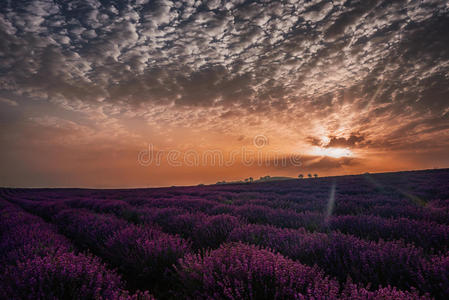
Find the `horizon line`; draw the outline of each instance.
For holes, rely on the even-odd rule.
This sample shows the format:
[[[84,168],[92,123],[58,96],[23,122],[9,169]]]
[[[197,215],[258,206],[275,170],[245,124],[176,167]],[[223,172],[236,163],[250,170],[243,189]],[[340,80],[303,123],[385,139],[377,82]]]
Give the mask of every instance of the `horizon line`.
[[[207,184],[201,183],[197,183],[199,184],[185,185],[154,186],[140,187],[75,187],[50,187],[46,186],[38,187],[5,186],[0,186],[0,189],[67,189],[90,190],[125,190],[148,189],[161,189],[174,188],[193,187],[201,186],[203,187],[220,185],[216,183]],[[228,183],[222,185],[261,184],[279,181],[298,180],[305,180],[310,179],[317,180],[326,178],[330,178],[350,176],[359,176],[367,174],[373,175],[382,174],[400,173],[409,172],[438,171],[445,170],[449,170],[449,167],[444,167],[440,168],[434,168],[406,170],[391,171],[377,172],[373,173],[368,171],[363,173],[348,174],[342,175],[337,175],[325,176],[314,178],[309,178],[305,177],[301,179],[296,177],[282,176],[272,176],[275,177],[284,177],[289,179],[283,179],[267,181],[253,182],[245,182],[231,181]]]

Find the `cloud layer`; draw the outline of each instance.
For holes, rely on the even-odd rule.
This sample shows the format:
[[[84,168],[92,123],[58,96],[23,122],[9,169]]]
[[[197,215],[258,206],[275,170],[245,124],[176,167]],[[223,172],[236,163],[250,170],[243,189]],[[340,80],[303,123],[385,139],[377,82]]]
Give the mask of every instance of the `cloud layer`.
[[[111,136],[111,130],[134,143],[140,138],[171,136],[179,128],[216,133],[233,139],[242,136],[248,138],[257,133],[277,137],[286,150],[293,144],[363,149],[397,151],[409,149],[448,149],[449,111],[449,5],[444,1],[318,1],[219,1],[171,1],[167,0],[101,1],[6,0],[0,3],[0,104],[2,109],[22,108],[21,117],[44,128],[54,127],[75,132],[81,142],[91,141],[93,136]],[[48,105],[59,107],[48,110]]]

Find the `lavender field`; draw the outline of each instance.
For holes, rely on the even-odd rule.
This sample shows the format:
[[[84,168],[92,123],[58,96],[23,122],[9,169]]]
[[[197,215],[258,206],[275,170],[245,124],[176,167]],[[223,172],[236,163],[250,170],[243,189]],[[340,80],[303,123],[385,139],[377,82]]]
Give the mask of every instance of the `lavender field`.
[[[305,179],[259,183],[121,190],[61,189],[0,189],[0,299],[7,299],[447,299],[449,292],[449,169]]]

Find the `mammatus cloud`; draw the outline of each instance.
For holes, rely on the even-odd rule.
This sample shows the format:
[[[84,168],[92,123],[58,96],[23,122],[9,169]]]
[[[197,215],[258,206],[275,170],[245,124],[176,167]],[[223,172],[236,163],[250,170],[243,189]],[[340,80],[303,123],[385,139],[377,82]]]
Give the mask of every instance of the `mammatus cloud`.
[[[449,126],[449,38],[446,31],[449,26],[449,7],[445,1],[243,1],[170,1],[166,0],[104,1],[55,1],[45,0],[15,1],[8,0],[0,2],[0,105],[9,109],[20,106],[21,112],[8,117],[10,125],[24,118],[37,123],[36,117],[54,121],[53,126],[72,126],[80,143],[92,140],[91,130],[98,136],[133,136],[133,143],[158,135],[172,136],[180,127],[192,133],[213,132],[234,140],[243,135],[248,138],[261,133],[277,138],[279,143],[286,145],[294,141],[306,145],[401,151],[412,147],[446,149]]]

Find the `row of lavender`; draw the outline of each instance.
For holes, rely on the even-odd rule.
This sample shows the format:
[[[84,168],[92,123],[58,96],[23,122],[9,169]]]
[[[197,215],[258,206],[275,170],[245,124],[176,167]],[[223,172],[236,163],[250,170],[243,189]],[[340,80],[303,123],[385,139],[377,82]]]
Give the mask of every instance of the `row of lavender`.
[[[76,207],[88,208],[101,212],[111,212],[125,217],[129,220],[135,221],[142,218],[149,222],[154,218],[156,222],[165,223],[165,229],[172,233],[181,233],[188,225],[176,226],[184,218],[191,218],[191,214],[201,212],[196,218],[204,218],[208,215],[230,214],[245,220],[250,223],[271,225],[284,228],[305,228],[312,231],[328,232],[337,230],[346,233],[355,235],[361,238],[377,241],[381,239],[388,240],[402,240],[407,243],[413,243],[418,247],[423,248],[426,253],[446,252],[449,248],[449,226],[433,222],[413,220],[406,218],[384,218],[368,215],[326,216],[326,214],[315,212],[305,212],[299,213],[291,210],[281,209],[275,209],[259,205],[227,205],[203,199],[196,200],[180,198],[173,199],[148,199],[137,207],[121,200],[89,199],[70,199],[65,201],[59,200],[53,204],[43,208],[43,214],[52,215],[52,210],[59,207],[71,208]],[[173,220],[165,214],[182,216]],[[28,201],[32,208],[34,201]],[[209,236],[211,241],[214,239]]]
[[[308,211],[324,212],[327,208],[331,188],[335,185],[335,206],[331,212],[335,215],[356,215],[360,214],[377,215],[384,217],[405,217],[413,219],[431,221],[444,224],[449,224],[449,184],[447,183],[449,176],[449,170],[437,170],[430,172],[409,172],[390,174],[367,174],[363,176],[351,176],[305,180],[296,180],[244,185],[215,186],[206,188],[196,187],[186,187],[174,189],[163,189],[147,191],[140,191],[143,200],[150,198],[168,199],[177,197],[218,201],[226,204],[241,205],[252,204],[266,206],[273,208],[283,208],[299,212]],[[134,201],[139,197],[139,192],[128,195],[124,190],[121,194],[124,200],[129,196],[129,200]]]
[[[74,248],[70,241],[57,233],[55,228],[38,218],[23,211],[19,208],[5,201],[0,200],[0,295],[5,299],[143,299],[153,299],[149,293],[137,293],[131,296],[123,288],[123,283],[119,275],[107,268],[98,258],[74,252]]]
[[[133,204],[144,203],[150,199],[155,200],[167,200],[179,198],[190,200],[208,200],[224,204],[241,205],[251,204],[293,210],[297,212],[310,211],[322,212],[326,210],[331,187],[335,185],[335,205],[332,215],[355,215],[362,214],[386,217],[406,217],[410,219],[431,221],[443,224],[449,224],[449,186],[447,182],[449,175],[449,170],[437,170],[430,172],[409,172],[390,174],[376,174],[360,176],[348,176],[344,177],[285,181],[243,185],[223,185],[200,187],[188,187],[130,190],[81,190],[77,189],[69,190],[33,190],[33,193],[43,192],[47,198],[52,196],[59,200],[65,193],[70,192],[71,197],[102,199],[120,199]]]
[[[124,216],[130,220],[145,219],[148,223],[154,221],[165,224],[165,228],[173,233],[181,233],[185,224],[180,226],[176,225],[183,217],[172,220],[165,214],[182,216],[187,219],[193,213],[199,215],[195,218],[206,218],[206,215],[216,215],[225,214],[235,216],[245,220],[250,223],[261,224],[267,224],[283,228],[305,228],[311,231],[319,231],[324,232],[339,231],[357,236],[361,238],[377,241],[381,239],[386,240],[402,240],[407,243],[412,243],[430,253],[445,252],[449,250],[449,225],[441,224],[430,221],[416,220],[405,218],[386,218],[370,215],[355,215],[329,216],[325,213],[315,212],[297,212],[293,210],[278,208],[271,208],[267,206],[251,204],[237,205],[223,204],[208,200],[178,197],[169,199],[165,198],[161,199],[129,200],[131,201],[100,199],[71,199],[65,202],[57,201],[58,205],[65,205],[69,207],[79,207],[92,209],[101,212],[110,212]]]
[[[331,211],[332,215],[374,215],[387,218],[407,218],[413,220],[434,222],[449,225],[449,186],[447,182],[449,175],[449,170],[438,170],[430,172],[406,172],[402,174],[377,174],[361,176],[348,176],[331,179],[326,178],[305,180],[298,180],[242,185],[224,185],[201,187],[187,187],[154,189],[101,191],[97,190],[41,190],[46,198],[53,197],[60,199],[69,191],[72,198],[111,199],[115,200],[119,199],[134,205],[142,205],[150,201],[177,202],[180,197],[185,201],[198,202],[209,201],[226,205],[238,206],[252,204],[277,209],[285,209],[297,212],[316,212],[320,213],[326,211],[329,199],[329,191],[335,185],[335,203]]]
[[[182,196],[169,190],[160,190],[156,193],[151,190],[142,190],[149,192],[146,198],[141,190],[128,191],[104,192],[75,190],[70,192],[70,207],[90,207],[114,212],[118,210],[134,212],[135,206],[152,209],[156,207],[161,208],[172,207],[193,212],[199,211],[211,215],[225,213],[245,218],[251,223],[268,224],[281,227],[296,228],[304,227],[310,230],[328,231],[337,230],[371,240],[393,240],[402,239],[406,242],[413,243],[429,252],[447,251],[449,246],[449,205],[435,209],[427,206],[422,207],[413,203],[397,207],[405,217],[378,216],[367,214],[337,215],[331,211],[331,215],[317,211],[298,211],[280,206],[283,200],[259,200],[255,199],[246,201],[242,200],[229,204],[221,200],[210,200],[205,188],[199,188],[195,196],[191,196],[193,188],[190,188],[190,192]],[[63,193],[42,191],[41,196],[33,190],[32,200],[40,196],[47,200],[53,196],[59,200],[67,195]],[[378,211],[393,212],[393,206],[384,206]],[[437,211],[439,212],[436,223],[431,217]],[[234,186],[235,190],[243,189],[246,185]],[[212,195],[216,195],[216,188],[212,187]],[[364,202],[364,197],[359,197],[358,203]],[[349,203],[355,206],[356,200],[352,199]],[[423,218],[418,218],[416,212],[420,212]],[[378,198],[378,204],[383,204],[383,200]],[[26,191],[22,195],[26,198]],[[120,197],[124,200],[116,200]],[[448,216],[444,218],[446,212]]]
[[[422,249],[399,242],[369,242],[352,236],[339,233],[310,233],[303,229],[293,230],[260,225],[246,225],[247,219],[225,214],[212,215],[190,212],[184,209],[170,207],[166,208],[133,208],[126,203],[96,200],[76,200],[58,201],[59,205],[21,200],[21,205],[46,216],[52,207],[50,214],[56,214],[56,221],[68,235],[93,250],[126,274],[126,270],[138,277],[124,276],[130,280],[144,285],[137,284],[138,288],[148,287],[148,280],[154,283],[159,283],[153,279],[158,278],[164,290],[171,279],[160,275],[166,273],[170,266],[180,257],[189,252],[189,247],[181,247],[189,243],[162,243],[170,248],[157,248],[154,244],[147,244],[152,239],[144,237],[154,235],[156,225],[162,230],[174,234],[179,234],[192,243],[195,249],[209,247],[213,248],[227,241],[242,241],[271,248],[293,259],[312,266],[316,264],[343,283],[350,277],[356,282],[370,284],[374,287],[391,285],[407,290],[417,289],[424,293],[429,293],[438,298],[443,298],[449,291],[447,278],[443,277],[449,269],[449,256],[435,256],[427,257]],[[151,234],[146,234],[144,229],[131,225],[115,217],[94,214],[81,210],[64,210],[57,214],[57,210],[61,210],[69,206],[89,208],[98,211],[110,211],[120,216],[141,224],[150,229]],[[163,261],[167,262],[161,267],[154,270],[136,271],[136,268],[151,265],[156,266]],[[246,210],[260,217],[261,213],[253,208]],[[260,223],[277,219],[273,215],[271,218],[261,219]],[[176,253],[170,259],[164,258],[165,253]],[[103,239],[111,232],[115,232],[121,229],[107,240]],[[145,240],[137,247],[133,240],[141,241]],[[138,254],[129,249],[140,249]],[[151,249],[145,249],[143,245],[150,245]],[[127,261],[126,257],[132,257],[132,261]],[[152,289],[162,289],[152,285]],[[126,227],[123,235],[120,231]],[[149,272],[153,275],[143,274]]]
[[[225,243],[218,249],[197,254],[191,252],[188,241],[163,233],[156,229],[145,225],[141,226],[130,224],[112,215],[97,214],[81,209],[66,209],[61,211],[52,218],[55,224],[80,247],[84,245],[110,264],[117,267],[128,280],[132,280],[141,288],[150,287],[155,289],[162,298],[181,296],[189,298],[200,299],[212,298],[219,299],[296,299],[304,297],[310,299],[416,299],[421,297],[416,292],[404,292],[391,288],[382,288],[371,292],[350,282],[341,285],[336,280],[328,278],[318,267],[309,267],[278,254],[257,247],[239,243]],[[154,284],[163,284],[166,280],[164,290]],[[66,290],[66,293],[76,292],[76,287],[72,290]]]
[[[215,247],[227,241],[240,241],[271,248],[291,258],[312,266],[316,264],[343,283],[350,276],[354,281],[366,284],[370,284],[374,287],[391,285],[404,289],[410,290],[416,288],[423,292],[428,292],[436,296],[442,297],[449,292],[449,281],[445,276],[449,270],[449,255],[427,255],[423,249],[400,241],[384,242],[367,241],[353,236],[336,232],[325,233],[311,232],[305,230],[298,225],[299,229],[288,229],[263,225],[246,224],[248,219],[227,214],[219,214],[211,216],[203,213],[188,212],[178,208],[146,208],[130,214],[130,209],[124,211],[123,217],[133,216],[132,220],[139,223],[157,225],[164,231],[171,233],[176,233],[193,242],[194,248]],[[100,211],[109,210],[107,205],[102,209],[96,209]],[[247,212],[257,213],[257,210],[248,209]]]

